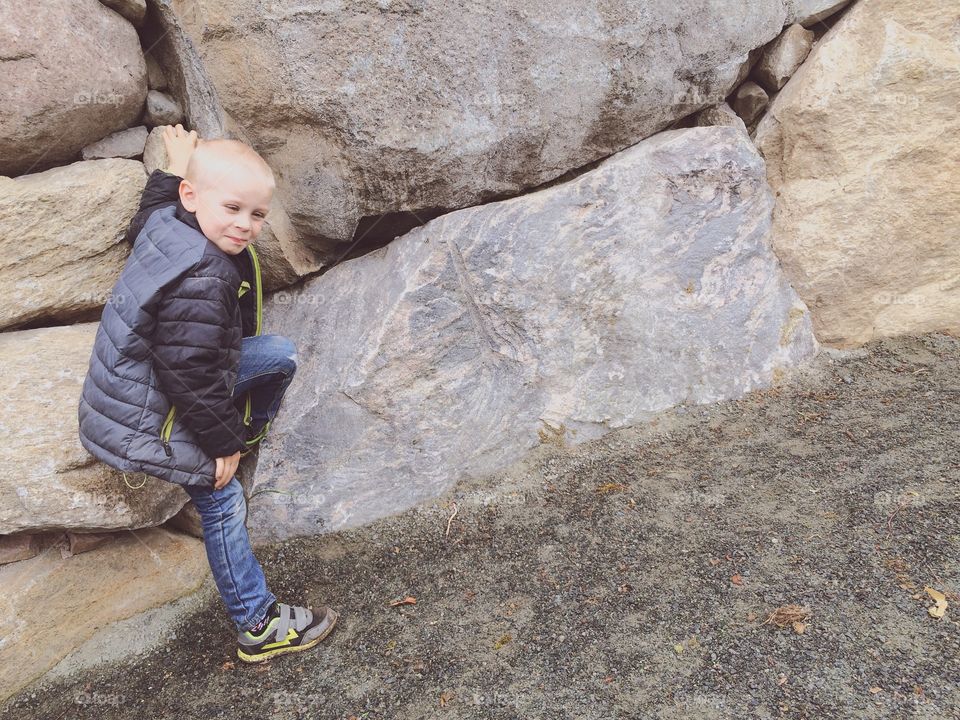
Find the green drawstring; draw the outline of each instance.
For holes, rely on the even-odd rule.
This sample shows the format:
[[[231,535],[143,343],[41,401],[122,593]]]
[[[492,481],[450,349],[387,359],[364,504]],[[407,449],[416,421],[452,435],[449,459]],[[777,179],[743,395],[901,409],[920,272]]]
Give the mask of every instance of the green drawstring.
[[[138,489],[142,488],[145,484],[147,479],[147,474],[143,472],[143,480],[140,485],[135,486],[131,485],[127,479],[125,472],[122,472],[123,478],[126,485],[132,489]]]

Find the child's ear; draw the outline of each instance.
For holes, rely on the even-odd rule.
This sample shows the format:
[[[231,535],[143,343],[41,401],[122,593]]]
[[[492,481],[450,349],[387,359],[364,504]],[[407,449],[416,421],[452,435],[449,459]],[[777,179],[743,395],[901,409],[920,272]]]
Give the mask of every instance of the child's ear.
[[[195,213],[198,207],[197,194],[195,189],[191,183],[184,178],[179,185],[179,193],[180,201],[184,208],[189,212]]]

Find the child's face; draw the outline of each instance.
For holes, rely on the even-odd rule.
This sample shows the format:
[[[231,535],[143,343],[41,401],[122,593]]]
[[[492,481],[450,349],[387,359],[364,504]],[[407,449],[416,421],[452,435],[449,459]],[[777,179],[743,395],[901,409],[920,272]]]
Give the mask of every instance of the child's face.
[[[243,251],[259,234],[271,203],[272,190],[259,173],[252,172],[239,172],[226,176],[220,175],[215,182],[194,184],[186,180],[181,181],[180,196],[185,209],[194,213],[205,236],[225,253],[235,255]]]

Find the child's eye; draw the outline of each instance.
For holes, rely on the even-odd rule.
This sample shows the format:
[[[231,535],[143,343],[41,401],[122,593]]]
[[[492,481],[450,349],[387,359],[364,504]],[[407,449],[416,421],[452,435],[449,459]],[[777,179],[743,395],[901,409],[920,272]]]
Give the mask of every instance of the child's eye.
[[[229,206],[225,206],[230,210],[235,212],[239,209],[237,206],[233,205],[227,205]]]

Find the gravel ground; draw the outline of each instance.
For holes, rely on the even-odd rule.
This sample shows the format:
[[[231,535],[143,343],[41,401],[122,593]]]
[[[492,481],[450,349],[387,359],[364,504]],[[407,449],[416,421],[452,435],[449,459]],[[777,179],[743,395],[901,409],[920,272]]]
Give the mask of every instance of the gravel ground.
[[[158,649],[48,685],[41,682],[7,702],[3,718],[203,718],[377,718],[406,720],[436,718],[960,718],[960,484],[960,339],[933,334],[878,342],[852,353],[822,352],[815,362],[770,389],[730,402],[666,413],[650,426],[625,429],[571,448],[548,440],[520,465],[493,478],[462,483],[436,502],[358,530],[289,541],[257,550],[273,589],[284,602],[330,603],[343,613],[338,628],[319,648],[250,667],[235,659],[231,626],[216,597]],[[946,594],[945,617],[933,618],[927,586]],[[417,603],[391,606],[391,601],[408,597]]]

